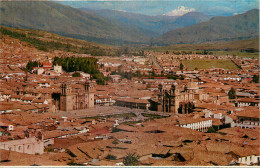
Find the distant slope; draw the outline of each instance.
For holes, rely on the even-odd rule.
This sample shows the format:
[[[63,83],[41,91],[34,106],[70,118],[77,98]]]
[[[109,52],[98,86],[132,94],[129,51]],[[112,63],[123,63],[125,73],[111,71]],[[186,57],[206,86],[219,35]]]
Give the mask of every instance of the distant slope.
[[[222,42],[210,42],[198,44],[178,44],[172,45],[165,47],[153,47],[150,49],[159,50],[201,50],[220,51],[225,51],[223,50],[232,51],[236,51],[245,50],[249,48],[253,48],[254,50],[259,51],[259,38],[254,38],[256,39],[250,39],[234,41]]]
[[[184,14],[184,15],[177,18],[175,22],[176,25],[181,25],[179,26],[184,27],[196,24],[201,22],[208,21],[211,17],[200,12],[191,12]]]
[[[168,31],[179,28],[195,24],[200,22],[209,20],[211,18],[210,17],[202,13],[198,12],[191,12],[186,14],[182,16],[164,16],[166,15],[151,16],[140,14],[128,12],[112,10],[105,9],[103,10],[94,10],[86,8],[78,8],[84,11],[91,12],[98,15],[109,19],[113,19],[121,22],[131,27],[133,26],[136,28],[146,30],[144,33],[148,33],[150,34],[146,34],[151,37],[155,37],[157,35],[162,34]]]
[[[150,39],[145,34],[137,30],[130,28],[119,23],[115,20],[108,21],[102,17],[96,15],[92,13],[86,12],[67,6],[62,5],[58,3],[52,2],[35,1],[35,2],[30,1],[24,2],[26,1],[18,2],[0,2],[0,7],[1,25],[11,27],[28,28],[33,29],[44,30],[53,32],[70,37],[74,37],[90,41],[109,43],[145,43]]]
[[[39,50],[46,51],[53,51],[57,50],[81,54],[90,54],[93,56],[113,56],[117,54],[118,53],[118,49],[117,47],[102,45],[94,43],[76,39],[65,37],[52,33],[45,31],[34,30],[28,29],[12,28],[1,26],[1,35],[5,36],[9,36],[11,37],[27,43],[33,46]]]
[[[156,44],[162,45],[181,44],[210,42],[211,41],[229,41],[245,39],[253,38],[257,38],[259,35],[259,9],[254,9],[245,13],[234,16],[224,17],[215,17],[206,22],[199,23],[194,25],[183,28],[170,31],[159,37],[155,41]]]

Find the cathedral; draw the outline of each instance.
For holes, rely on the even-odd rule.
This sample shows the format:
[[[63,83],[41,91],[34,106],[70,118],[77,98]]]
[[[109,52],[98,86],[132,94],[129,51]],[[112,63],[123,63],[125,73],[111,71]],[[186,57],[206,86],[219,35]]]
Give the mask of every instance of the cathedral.
[[[95,90],[94,83],[88,81],[83,84],[67,84],[63,83],[61,86],[61,93],[56,94],[54,97],[55,102],[57,110],[64,111],[80,110],[94,107],[94,94]]]
[[[195,82],[191,81],[191,82],[181,85],[172,85],[170,89],[168,89],[161,84],[159,86],[159,92],[157,98],[157,100],[152,100],[151,102],[153,110],[159,111],[162,112],[172,112],[178,114],[184,114],[191,113],[192,111],[195,107],[199,100],[200,101],[207,100],[208,98],[208,94],[202,93],[199,89],[198,85]]]

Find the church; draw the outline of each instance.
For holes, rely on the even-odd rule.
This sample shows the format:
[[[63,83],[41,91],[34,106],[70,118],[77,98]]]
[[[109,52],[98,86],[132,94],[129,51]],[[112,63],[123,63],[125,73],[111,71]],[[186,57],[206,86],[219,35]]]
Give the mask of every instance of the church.
[[[171,112],[177,114],[184,114],[191,113],[194,108],[199,101],[207,100],[209,96],[201,91],[200,91],[198,86],[195,82],[191,81],[189,83],[185,84],[180,84],[172,85],[170,89],[168,89],[163,85],[161,84],[160,83],[158,87],[159,91],[157,95],[157,99],[155,100],[151,100],[151,109],[154,110],[162,112]]]
[[[81,84],[73,84],[63,83],[61,86],[61,92],[54,95],[53,94],[53,98],[55,101],[56,109],[62,111],[67,111],[80,110],[94,107],[94,99],[95,85],[93,82],[87,81],[85,83]]]

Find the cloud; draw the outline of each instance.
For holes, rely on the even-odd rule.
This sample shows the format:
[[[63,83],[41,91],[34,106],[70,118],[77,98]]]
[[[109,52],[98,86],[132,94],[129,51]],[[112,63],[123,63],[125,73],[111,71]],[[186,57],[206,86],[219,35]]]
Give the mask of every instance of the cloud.
[[[195,11],[195,9],[194,8],[190,8],[183,6],[178,6],[178,8],[173,10],[172,11],[165,14],[163,15],[172,16],[181,16],[187,13]]]

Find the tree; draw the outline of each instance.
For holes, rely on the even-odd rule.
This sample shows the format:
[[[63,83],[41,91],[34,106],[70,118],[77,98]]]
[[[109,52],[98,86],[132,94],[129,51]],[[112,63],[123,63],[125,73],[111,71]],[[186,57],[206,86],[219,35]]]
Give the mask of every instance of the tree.
[[[209,127],[207,133],[216,133],[216,131],[214,127],[210,127],[210,129]]]
[[[256,83],[259,83],[259,76],[258,75],[254,75],[252,81]]]
[[[183,64],[181,62],[180,66],[180,70],[183,70]]]
[[[139,161],[138,158],[139,160],[139,156],[135,153],[131,153],[127,154],[123,159],[123,162],[125,166],[137,166],[137,165]]]
[[[116,156],[108,154],[105,158],[105,159],[112,160],[116,160]]]
[[[73,73],[72,77],[80,77],[80,73],[76,72],[74,73]]]
[[[228,93],[229,99],[235,99],[236,97],[236,92],[234,88],[232,87],[229,91]]]

